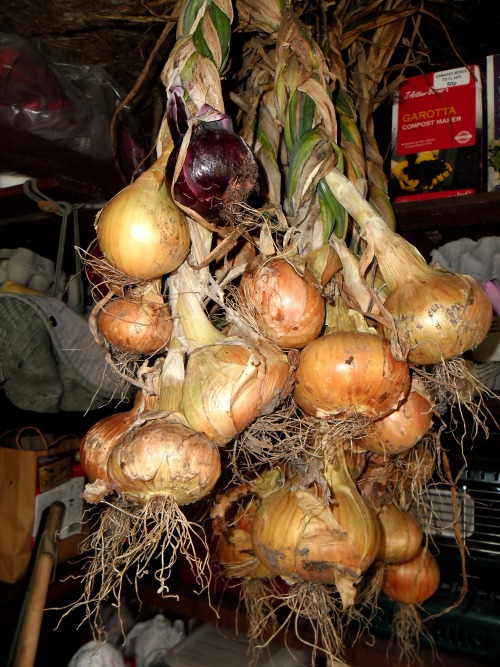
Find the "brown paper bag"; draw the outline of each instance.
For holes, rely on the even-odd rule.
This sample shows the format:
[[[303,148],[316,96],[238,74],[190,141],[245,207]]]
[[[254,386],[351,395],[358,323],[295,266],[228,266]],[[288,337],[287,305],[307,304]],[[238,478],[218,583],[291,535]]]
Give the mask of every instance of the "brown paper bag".
[[[59,546],[59,561],[68,559],[78,553],[78,546],[86,533],[86,527],[83,519],[84,511],[83,501],[80,495],[85,482],[83,473],[75,461],[79,448],[79,439],[73,435],[56,436],[41,433],[38,429],[26,427],[17,432],[7,432],[0,436],[0,582],[13,583],[22,580],[27,571],[35,538],[43,511],[56,500],[62,500],[65,507]]]

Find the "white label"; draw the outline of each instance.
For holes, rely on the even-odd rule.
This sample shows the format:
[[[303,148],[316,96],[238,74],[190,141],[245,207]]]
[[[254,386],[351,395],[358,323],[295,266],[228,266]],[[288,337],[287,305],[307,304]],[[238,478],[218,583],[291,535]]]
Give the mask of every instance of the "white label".
[[[83,501],[81,494],[84,489],[85,483],[85,477],[74,477],[66,482],[57,486],[50,490],[40,494],[35,497],[35,512],[32,537],[35,539],[43,512],[54,502],[59,501],[63,502],[65,508],[59,538],[64,539],[81,531],[84,508]]]
[[[456,87],[469,84],[471,75],[470,70],[464,67],[451,70],[435,73],[434,78],[433,87],[436,89],[442,89]]]

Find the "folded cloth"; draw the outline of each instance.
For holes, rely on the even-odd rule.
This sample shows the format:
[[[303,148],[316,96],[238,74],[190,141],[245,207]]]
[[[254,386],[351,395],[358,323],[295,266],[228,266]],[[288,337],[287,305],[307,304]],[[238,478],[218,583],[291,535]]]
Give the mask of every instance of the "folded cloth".
[[[119,398],[124,391],[123,382],[106,362],[104,350],[95,341],[86,318],[76,313],[58,299],[46,296],[35,296],[10,293],[0,293],[0,382],[8,399],[18,408],[36,412],[53,413],[61,411],[86,411],[100,407],[114,398]]]

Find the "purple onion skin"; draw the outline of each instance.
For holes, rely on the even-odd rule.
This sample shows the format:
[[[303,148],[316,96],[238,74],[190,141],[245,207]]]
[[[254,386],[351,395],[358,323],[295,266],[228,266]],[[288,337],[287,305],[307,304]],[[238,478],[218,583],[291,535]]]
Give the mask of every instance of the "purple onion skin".
[[[246,201],[251,192],[257,188],[258,169],[253,154],[240,136],[233,131],[221,127],[217,121],[201,121],[193,129],[185,161],[173,190],[175,200],[180,204],[194,211],[206,219],[215,222],[227,223],[231,220],[230,208],[232,204]],[[171,182],[180,146],[176,146],[169,159],[166,172],[168,181]]]

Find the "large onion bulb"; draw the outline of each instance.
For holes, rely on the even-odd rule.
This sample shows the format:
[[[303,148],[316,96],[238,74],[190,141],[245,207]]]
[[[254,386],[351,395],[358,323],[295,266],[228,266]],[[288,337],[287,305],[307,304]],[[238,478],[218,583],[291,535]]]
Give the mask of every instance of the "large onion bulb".
[[[218,447],[204,435],[181,423],[168,421],[168,419],[157,418],[144,424],[128,433],[112,451],[108,459],[107,470],[109,482],[129,498],[140,503],[145,503],[153,496],[171,496],[179,506],[194,502],[206,496],[214,487],[220,475],[221,469]]]
[[[358,492],[344,462],[336,470],[328,466],[327,477],[333,493],[330,502],[325,498],[321,486],[316,484],[301,488],[299,479],[295,479],[272,492],[262,496],[261,504],[252,522],[252,541],[256,556],[274,572],[289,582],[309,581],[320,583],[334,583],[338,589],[345,607],[353,605],[356,594],[356,587],[363,573],[375,559],[379,548],[380,535],[378,522],[372,509]]]
[[[165,183],[164,166],[167,157],[166,152],[146,171],[135,181],[116,194],[99,213],[96,220],[98,243],[106,259],[115,269],[136,281],[149,280],[159,277],[176,269],[186,259],[190,246],[190,239],[185,215],[173,201]]]
[[[285,354],[278,348],[264,341],[257,345],[239,338],[229,338],[221,342],[204,346],[190,354],[186,368],[183,391],[183,411],[190,425],[198,431],[204,433],[217,444],[223,445],[229,442],[260,415],[272,412],[291,391],[292,369]]]
[[[262,334],[281,348],[302,348],[317,337],[323,328],[325,319],[325,301],[318,289],[314,284],[312,275],[308,272],[300,273],[292,262],[282,257],[267,258],[259,256],[248,264],[241,278],[239,289],[242,299],[242,306],[248,313]]]
[[[331,415],[337,417],[361,413],[373,419],[380,418],[398,407],[410,390],[410,376],[407,362],[395,360],[391,352],[390,344],[388,340],[375,334],[356,332],[339,331],[319,337],[304,348],[301,352],[293,397],[295,401],[307,414],[318,417]]]

